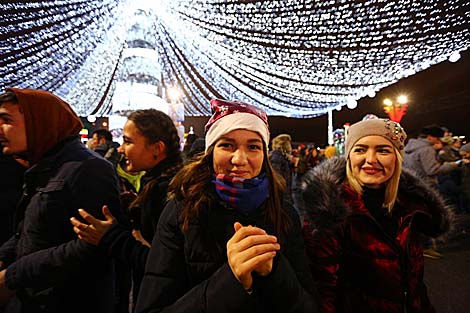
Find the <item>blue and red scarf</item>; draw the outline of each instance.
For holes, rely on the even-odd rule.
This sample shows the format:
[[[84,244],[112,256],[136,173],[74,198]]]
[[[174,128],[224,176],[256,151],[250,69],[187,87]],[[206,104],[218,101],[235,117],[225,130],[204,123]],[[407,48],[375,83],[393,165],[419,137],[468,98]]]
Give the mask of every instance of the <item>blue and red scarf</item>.
[[[215,174],[212,183],[214,183],[216,193],[223,202],[227,203],[227,205],[243,213],[248,213],[255,210],[265,201],[268,196],[269,191],[268,186],[268,180],[265,174],[262,174],[252,179],[248,179],[221,174]]]

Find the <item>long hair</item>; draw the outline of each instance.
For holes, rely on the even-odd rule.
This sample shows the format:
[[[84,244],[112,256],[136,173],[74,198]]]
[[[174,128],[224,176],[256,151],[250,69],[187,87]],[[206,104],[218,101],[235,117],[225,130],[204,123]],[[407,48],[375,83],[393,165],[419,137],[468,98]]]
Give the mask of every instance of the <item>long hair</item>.
[[[139,110],[135,111],[128,116],[128,120],[132,121],[140,132],[146,139],[146,144],[152,144],[162,140],[166,148],[167,160],[169,160],[171,165],[162,173],[161,177],[168,176],[172,178],[182,166],[183,161],[180,149],[180,140],[175,125],[169,116],[162,112],[154,109],[149,109],[145,110]],[[157,180],[152,180],[145,185],[135,200],[131,203],[130,207],[142,207],[144,203],[148,201],[150,194]]]
[[[169,192],[169,197],[182,200],[184,205],[182,213],[179,217],[182,222],[182,231],[187,232],[191,220],[202,212],[216,203],[218,199],[214,191],[212,182],[214,173],[213,164],[213,158],[214,144],[208,148],[206,153],[198,157],[193,161],[184,166],[178,175],[175,176],[170,185]],[[284,179],[275,172],[272,167],[267,156],[267,148],[263,142],[264,158],[262,168],[269,182],[269,196],[266,200],[265,204],[266,216],[267,221],[273,225],[277,235],[288,230],[290,223],[288,215],[282,207],[282,196],[286,187]]]
[[[394,150],[396,157],[394,172],[390,178],[385,184],[385,192],[384,201],[382,207],[387,208],[388,212],[391,212],[397,200],[398,189],[402,168],[403,158],[399,152],[395,147]],[[353,173],[349,157],[348,156],[346,167],[346,179],[349,185],[357,192],[362,195],[363,193],[363,186],[362,184]]]

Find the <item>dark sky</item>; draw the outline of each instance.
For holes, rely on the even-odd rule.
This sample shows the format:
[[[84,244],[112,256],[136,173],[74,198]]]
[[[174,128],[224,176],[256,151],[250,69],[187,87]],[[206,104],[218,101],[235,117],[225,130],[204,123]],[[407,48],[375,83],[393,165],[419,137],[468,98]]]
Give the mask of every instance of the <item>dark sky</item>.
[[[363,116],[370,113],[386,119],[387,115],[383,110],[382,103],[385,98],[393,98],[402,93],[407,94],[409,99],[408,110],[401,123],[410,137],[415,137],[424,125],[435,124],[449,128],[456,135],[463,135],[470,139],[470,51],[464,51],[459,61],[455,63],[445,61],[431,67],[426,70],[404,79],[382,90],[373,98],[366,97],[358,101],[357,109],[351,110],[345,107],[340,111],[333,110],[333,119],[334,129],[341,127],[347,122],[352,123],[361,120]],[[310,142],[325,146],[327,142],[327,115],[308,119],[295,119],[271,116],[269,120],[272,137],[282,133],[290,133],[294,142]],[[186,117],[185,124],[187,130],[192,125],[199,136],[203,136],[203,127],[209,117]]]

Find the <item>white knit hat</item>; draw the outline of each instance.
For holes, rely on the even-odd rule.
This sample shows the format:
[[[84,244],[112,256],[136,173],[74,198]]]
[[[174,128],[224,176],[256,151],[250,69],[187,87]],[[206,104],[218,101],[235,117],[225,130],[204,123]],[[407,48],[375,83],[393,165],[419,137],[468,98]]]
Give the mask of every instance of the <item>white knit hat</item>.
[[[206,150],[218,140],[222,136],[234,130],[243,129],[256,132],[261,136],[264,143],[268,148],[270,135],[266,113],[262,110],[251,105],[241,102],[235,102],[217,99],[214,99],[210,101],[213,114],[209,120],[205,127],[206,134],[205,138]]]
[[[386,119],[377,118],[373,119],[367,119],[356,123],[349,127],[348,130],[345,145],[345,156],[348,157],[351,149],[357,141],[364,137],[376,135],[384,137],[388,140],[397,148],[402,156],[404,152],[404,144],[407,136],[404,130],[399,123]]]

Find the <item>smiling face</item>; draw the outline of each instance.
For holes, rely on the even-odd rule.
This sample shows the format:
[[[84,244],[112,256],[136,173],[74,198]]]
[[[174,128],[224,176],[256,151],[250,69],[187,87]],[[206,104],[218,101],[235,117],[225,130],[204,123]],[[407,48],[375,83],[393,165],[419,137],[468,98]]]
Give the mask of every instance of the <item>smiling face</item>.
[[[371,188],[379,188],[393,176],[397,160],[394,147],[391,142],[381,136],[374,136],[376,135],[363,137],[354,144],[349,155],[352,173],[362,185]]]
[[[213,157],[213,166],[215,173],[244,178],[253,178],[259,175],[262,169],[263,162],[264,158],[263,143],[261,136],[257,133],[252,131],[239,129],[240,130],[234,130],[218,139],[214,146]]]
[[[158,155],[159,143],[149,144],[145,136],[143,136],[133,121],[128,120],[123,129],[123,144],[117,150],[127,158],[127,170],[130,172],[137,172],[151,169],[159,162]]]
[[[26,129],[24,115],[20,110],[20,106],[17,104],[6,102],[0,106],[0,144],[2,147],[3,154],[20,154],[27,151],[27,142]]]

